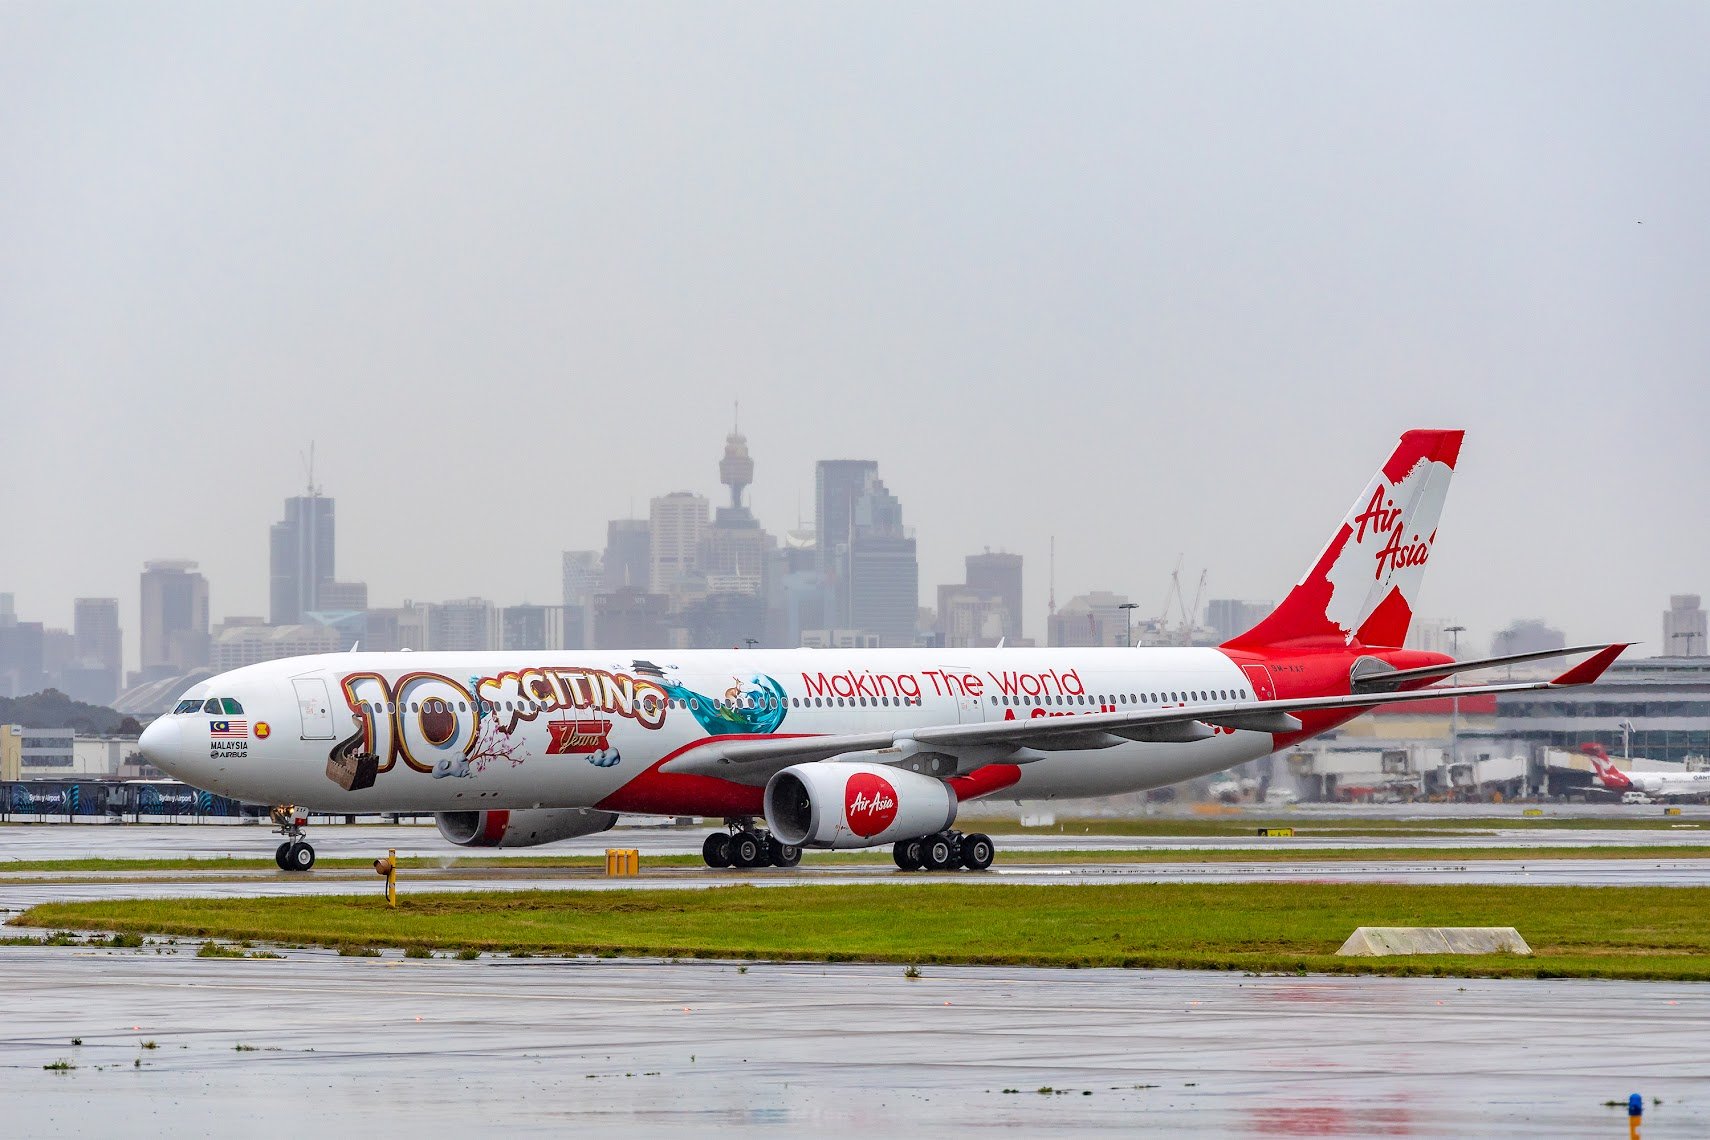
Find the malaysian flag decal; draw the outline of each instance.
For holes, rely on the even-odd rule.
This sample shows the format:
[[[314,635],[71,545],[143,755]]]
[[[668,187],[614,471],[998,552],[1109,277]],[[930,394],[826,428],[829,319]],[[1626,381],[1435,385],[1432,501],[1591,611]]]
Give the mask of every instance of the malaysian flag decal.
[[[227,720],[212,720],[209,725],[210,739],[248,739],[248,722],[244,720]]]

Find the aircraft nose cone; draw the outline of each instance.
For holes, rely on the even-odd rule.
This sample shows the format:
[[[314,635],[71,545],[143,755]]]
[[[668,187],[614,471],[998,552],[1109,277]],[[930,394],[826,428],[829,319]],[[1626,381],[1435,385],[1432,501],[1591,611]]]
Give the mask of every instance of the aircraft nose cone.
[[[181,718],[167,716],[158,718],[147,726],[139,738],[139,748],[145,758],[153,765],[175,776],[181,776],[182,752],[180,744],[182,725]]]

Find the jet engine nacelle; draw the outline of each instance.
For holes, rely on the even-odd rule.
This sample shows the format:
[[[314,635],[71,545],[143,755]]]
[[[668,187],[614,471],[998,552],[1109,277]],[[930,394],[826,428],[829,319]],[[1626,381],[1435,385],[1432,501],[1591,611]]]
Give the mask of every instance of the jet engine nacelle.
[[[764,800],[765,817],[773,835],[784,844],[818,848],[863,848],[926,836],[948,828],[956,816],[958,801],[946,782],[885,764],[826,762],[793,765],[776,773],[767,784]]]
[[[537,808],[537,809],[442,812],[434,813],[438,830],[445,839],[460,846],[479,847],[528,847],[605,831],[615,825],[616,814],[585,808]]]

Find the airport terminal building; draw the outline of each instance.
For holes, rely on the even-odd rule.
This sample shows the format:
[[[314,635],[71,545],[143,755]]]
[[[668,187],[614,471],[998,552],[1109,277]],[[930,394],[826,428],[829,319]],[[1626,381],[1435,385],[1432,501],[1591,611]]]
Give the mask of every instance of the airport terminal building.
[[[1547,748],[1571,751],[1586,743],[1601,743],[1613,757],[1631,756],[1691,768],[1710,767],[1710,656],[1659,657],[1617,661],[1594,687],[1499,695],[1494,736],[1528,748],[1535,755]]]

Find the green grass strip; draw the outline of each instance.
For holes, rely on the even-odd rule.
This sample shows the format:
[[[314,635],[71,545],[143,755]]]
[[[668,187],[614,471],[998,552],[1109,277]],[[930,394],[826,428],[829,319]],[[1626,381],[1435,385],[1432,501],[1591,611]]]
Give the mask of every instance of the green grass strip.
[[[1053,851],[999,849],[999,859],[1005,866],[1149,863],[1272,863],[1346,861],[1451,863],[1522,859],[1638,859],[1673,860],[1710,859],[1710,844],[1611,846],[1324,848],[1298,838],[1274,841],[1278,846],[1237,849],[1175,848],[1157,850],[1087,849]],[[32,874],[223,872],[279,872],[271,859],[210,858],[140,859],[97,859],[0,861],[0,881],[9,873]],[[604,855],[564,855],[407,857],[399,860],[400,870],[464,876],[496,875],[531,869],[604,870]],[[894,866],[889,849],[806,853],[803,867],[819,865]],[[705,867],[700,855],[642,855],[644,867],[691,868]],[[373,860],[361,858],[322,858],[316,865],[319,870],[371,870]]]
[[[1631,888],[1337,884],[1153,884],[1068,887],[924,882],[892,886],[731,887],[703,890],[482,892],[404,895],[395,911],[377,897],[112,901],[39,905],[16,920],[23,925],[342,947],[385,947],[525,953],[1078,967],[1173,967],[1255,971],[1710,980],[1710,888]],[[1516,926],[1537,956],[1430,956],[1384,959],[1338,959],[1333,951],[1358,926]]]
[[[1415,860],[1446,861],[1525,858],[1647,858],[1670,859],[1710,858],[1710,845],[1620,847],[1386,848],[1316,848],[1308,844],[1290,843],[1286,846],[1235,850],[1194,848],[1139,850],[1000,851],[1000,860],[1011,866],[1089,863],[1280,862],[1343,860]],[[102,874],[278,872],[272,860],[233,858],[138,859],[90,859],[0,861],[0,879],[9,874]],[[605,857],[586,855],[541,855],[537,856],[408,857],[398,860],[400,871],[470,875],[538,869],[604,870]],[[803,865],[893,866],[890,851],[807,852]],[[642,854],[645,867],[691,868],[705,866],[700,856]],[[359,858],[321,858],[317,870],[370,870],[372,861]]]

